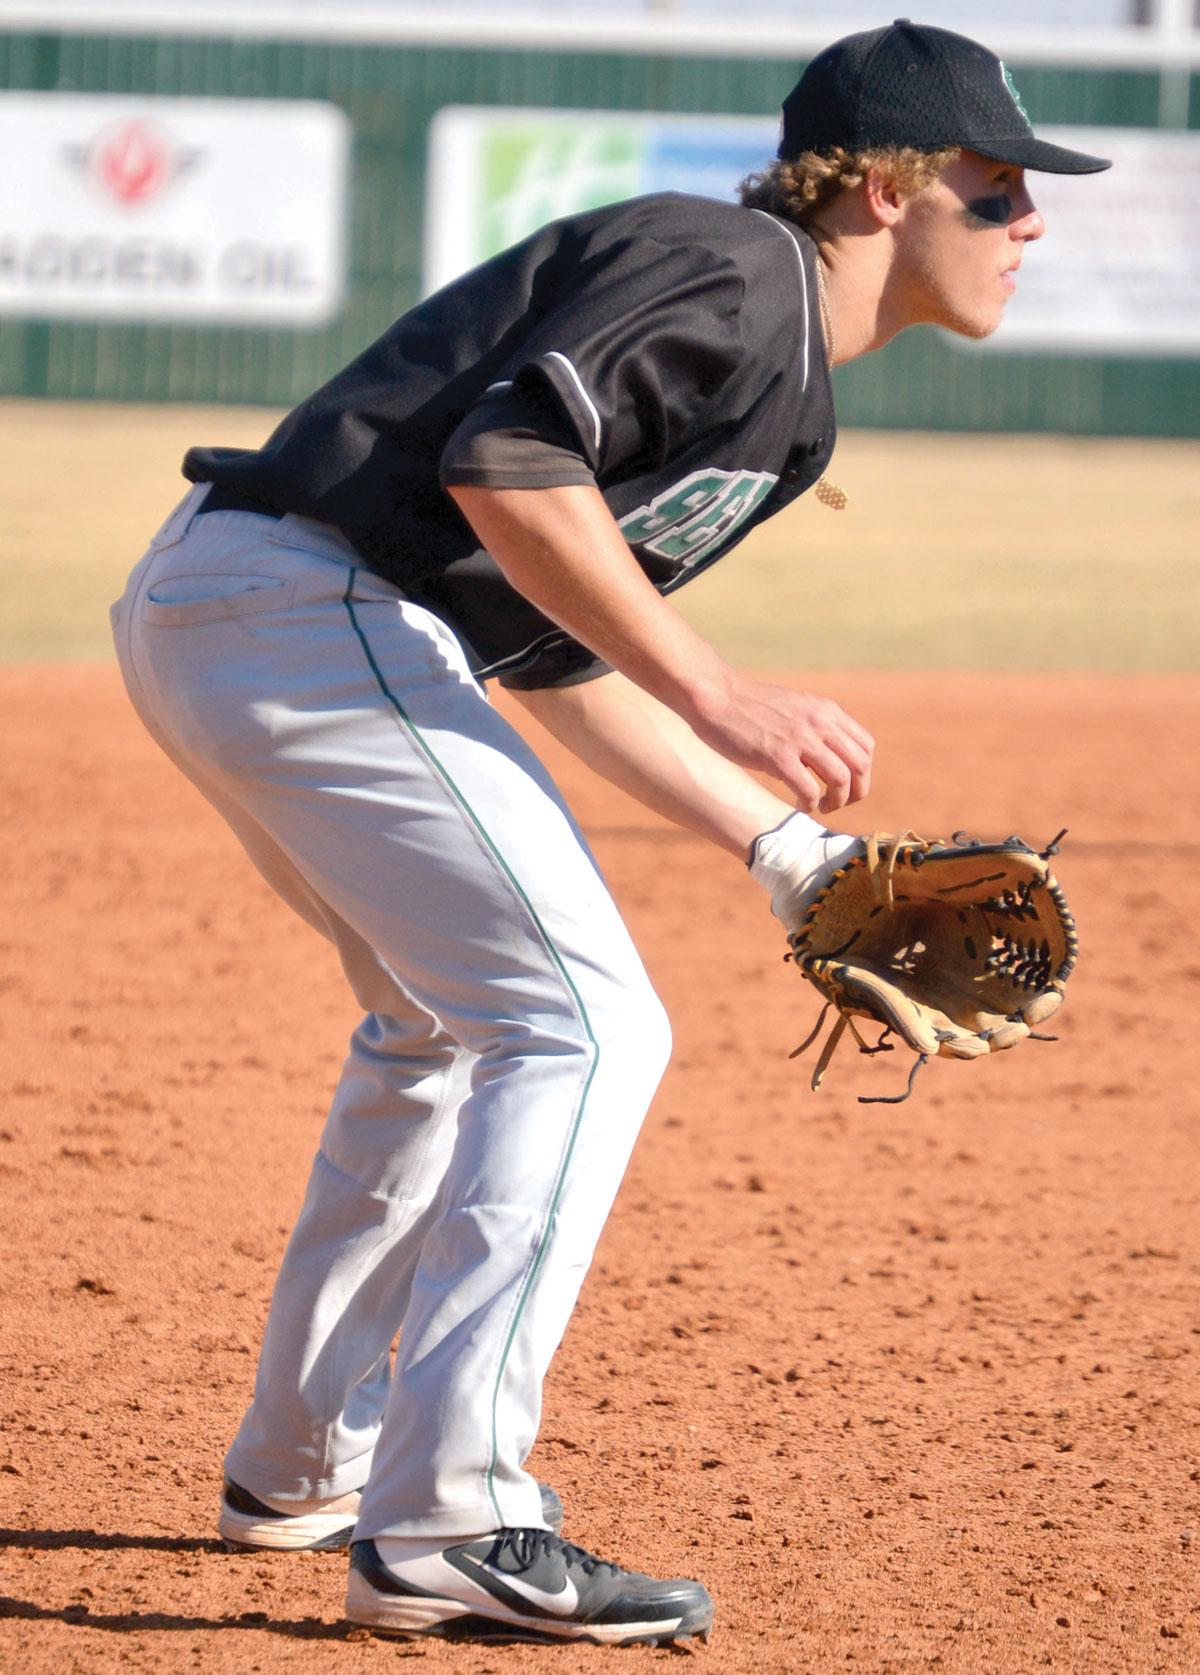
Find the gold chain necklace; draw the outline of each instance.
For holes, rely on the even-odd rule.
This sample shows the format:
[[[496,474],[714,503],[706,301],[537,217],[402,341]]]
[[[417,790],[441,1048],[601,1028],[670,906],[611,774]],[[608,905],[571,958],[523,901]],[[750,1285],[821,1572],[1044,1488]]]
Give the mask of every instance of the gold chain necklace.
[[[816,270],[818,299],[829,365],[832,370],[835,356],[835,338],[822,261],[818,253],[815,266]],[[831,481],[827,475],[822,475],[815,486],[815,495],[819,502],[838,512],[848,505],[848,497],[844,490]]]

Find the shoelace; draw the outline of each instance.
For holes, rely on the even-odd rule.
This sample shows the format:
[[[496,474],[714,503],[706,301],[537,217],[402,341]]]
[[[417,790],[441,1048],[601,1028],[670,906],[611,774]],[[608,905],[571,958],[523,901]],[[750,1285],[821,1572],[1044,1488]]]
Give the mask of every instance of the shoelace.
[[[620,1575],[620,1567],[602,1559],[584,1549],[563,1541],[548,1530],[537,1528],[513,1529],[506,1533],[505,1543],[517,1560],[522,1571],[530,1568],[542,1557],[549,1558],[560,1554],[568,1567],[576,1564],[587,1576],[606,1569],[614,1575]]]

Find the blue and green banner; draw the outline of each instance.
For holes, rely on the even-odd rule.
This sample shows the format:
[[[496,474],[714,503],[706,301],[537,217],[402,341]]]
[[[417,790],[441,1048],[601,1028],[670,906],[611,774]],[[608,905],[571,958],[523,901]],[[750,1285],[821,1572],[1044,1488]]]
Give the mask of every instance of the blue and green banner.
[[[439,112],[431,125],[426,200],[424,288],[430,292],[549,221],[632,196],[674,189],[734,201],[739,181],[773,157],[778,140],[778,123],[773,119],[452,106]]]

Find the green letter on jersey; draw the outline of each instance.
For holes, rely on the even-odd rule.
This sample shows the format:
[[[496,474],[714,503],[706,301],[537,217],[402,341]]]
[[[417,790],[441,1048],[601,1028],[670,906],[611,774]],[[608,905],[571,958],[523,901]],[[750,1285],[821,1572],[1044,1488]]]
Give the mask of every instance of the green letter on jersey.
[[[618,524],[629,544],[672,562],[682,569],[690,568],[715,548],[724,544],[737,526],[741,525],[772,489],[778,479],[772,473],[728,472],[713,468],[695,472],[644,506],[625,516]]]

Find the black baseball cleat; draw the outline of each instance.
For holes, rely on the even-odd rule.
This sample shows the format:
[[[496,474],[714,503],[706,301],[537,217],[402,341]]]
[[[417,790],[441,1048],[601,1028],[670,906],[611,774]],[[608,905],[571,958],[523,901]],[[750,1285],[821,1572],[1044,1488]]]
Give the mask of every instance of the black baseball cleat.
[[[374,1540],[353,1542],[346,1611],[349,1620],[383,1634],[403,1636],[434,1635],[461,1640],[555,1642],[572,1640],[611,1645],[664,1645],[694,1637],[706,1639],[713,1620],[713,1603],[705,1588],[693,1580],[657,1580],[606,1562],[542,1529],[506,1529],[414,1559],[385,1565]]]
[[[246,1551],[309,1551],[344,1550],[350,1545],[359,1510],[360,1493],[355,1491],[323,1501],[311,1500],[286,1511],[269,1505],[226,1477],[220,1505],[218,1532],[229,1548]],[[540,1486],[543,1519],[556,1534],[562,1530],[564,1511],[560,1498],[551,1486],[542,1482]]]

